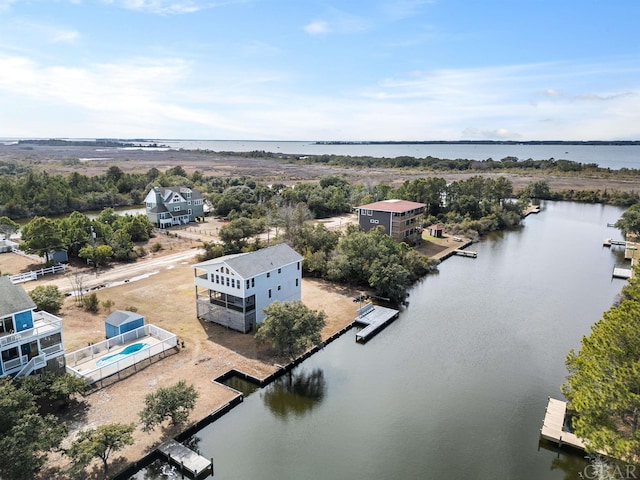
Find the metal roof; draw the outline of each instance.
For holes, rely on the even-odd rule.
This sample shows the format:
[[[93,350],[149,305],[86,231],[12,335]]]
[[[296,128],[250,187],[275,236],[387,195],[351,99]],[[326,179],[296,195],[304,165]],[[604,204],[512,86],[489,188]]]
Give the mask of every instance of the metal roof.
[[[356,207],[356,209],[361,210],[365,209],[368,210],[374,210],[378,211],[399,213],[425,207],[427,204],[402,200],[392,199],[394,200],[384,200]]]

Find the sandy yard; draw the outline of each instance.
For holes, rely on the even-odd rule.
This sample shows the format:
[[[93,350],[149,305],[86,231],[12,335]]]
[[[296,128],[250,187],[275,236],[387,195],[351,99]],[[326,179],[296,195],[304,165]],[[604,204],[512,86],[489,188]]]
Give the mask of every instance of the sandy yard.
[[[113,302],[112,310],[133,307],[150,323],[177,334],[184,347],[128,377],[95,390],[83,398],[67,419],[72,430],[69,440],[79,430],[115,422],[138,422],[138,414],[143,407],[145,395],[160,387],[170,386],[182,379],[193,385],[199,393],[197,405],[190,417],[190,424],[200,420],[233,398],[234,393],[222,386],[214,384],[211,380],[233,368],[263,379],[276,370],[274,364],[284,362],[271,356],[267,349],[257,347],[251,334],[241,334],[216,325],[198,320],[195,313],[195,296],[192,262],[183,261],[168,266],[152,276],[115,287],[95,291],[100,300]],[[325,338],[352,322],[355,317],[358,304],[353,301],[358,292],[316,280],[304,279],[302,286],[302,301],[311,308],[326,311],[328,324],[322,333]],[[103,309],[97,314],[89,314],[77,306],[73,298],[68,297],[59,315],[63,322],[63,339],[67,352],[85,347],[90,342],[97,342],[104,339],[104,319],[110,312]],[[179,434],[177,430],[156,428],[152,433],[144,433],[138,428],[134,433],[135,445],[117,453],[112,461],[113,473],[144,456],[165,439]],[[15,254],[0,255],[0,270],[16,272],[34,266],[32,260]],[[64,478],[65,458],[54,456],[43,478]],[[101,473],[97,467],[88,478],[101,478]],[[36,282],[22,284],[28,291]]]

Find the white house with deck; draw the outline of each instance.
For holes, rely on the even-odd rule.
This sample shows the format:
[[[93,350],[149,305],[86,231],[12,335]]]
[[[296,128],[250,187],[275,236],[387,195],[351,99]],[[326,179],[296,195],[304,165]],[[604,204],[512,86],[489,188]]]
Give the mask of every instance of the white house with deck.
[[[45,368],[52,370],[64,369],[65,363],[64,350],[62,338],[62,322],[60,318],[43,311],[35,311],[37,307],[33,301],[21,286],[14,285],[7,276],[0,276],[0,376],[24,376]]]
[[[224,256],[194,265],[195,273],[196,302],[198,318],[220,324],[245,333],[254,329],[266,316],[263,309],[275,301],[292,301],[301,300],[302,256],[286,244],[281,244],[253,252]]]

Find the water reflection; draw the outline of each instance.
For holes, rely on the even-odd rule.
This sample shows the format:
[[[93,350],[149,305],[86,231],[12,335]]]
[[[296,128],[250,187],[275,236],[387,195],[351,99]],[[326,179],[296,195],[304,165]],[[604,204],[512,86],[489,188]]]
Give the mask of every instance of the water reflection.
[[[159,459],[153,462],[137,475],[131,478],[142,480],[155,480],[160,479],[169,480],[182,478],[179,471],[175,466],[167,464],[164,460]],[[141,474],[143,476],[137,476]]]
[[[292,372],[280,378],[261,395],[265,404],[274,416],[285,420],[291,415],[298,417],[303,416],[312,410],[320,404],[324,398],[326,393],[326,383],[323,370],[318,368],[309,372],[301,371],[296,373]]]
[[[557,470],[564,472],[564,480],[574,480],[577,478],[583,478],[579,475],[584,472],[588,467],[589,463],[586,457],[578,452],[567,453],[550,444],[542,445],[541,441],[541,447],[549,450],[556,451],[558,456],[552,460],[550,468],[551,471]]]

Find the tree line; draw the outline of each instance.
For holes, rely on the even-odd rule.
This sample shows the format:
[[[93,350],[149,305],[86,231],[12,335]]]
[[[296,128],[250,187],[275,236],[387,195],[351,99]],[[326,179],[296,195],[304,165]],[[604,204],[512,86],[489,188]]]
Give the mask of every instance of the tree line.
[[[68,448],[63,448],[62,443],[69,433],[68,425],[59,419],[59,414],[68,408],[72,402],[81,403],[77,396],[87,391],[88,385],[85,380],[66,373],[61,375],[46,372],[40,377],[34,375],[14,380],[9,377],[0,378],[0,403],[3,411],[0,420],[0,443],[3,453],[0,457],[0,478],[16,480],[31,480],[39,476],[50,453],[55,452],[65,455],[70,463],[68,468],[51,473],[47,478],[78,478],[83,475],[94,460],[100,460],[106,479],[111,455],[134,443],[133,433],[136,428],[136,423],[111,423],[80,431]],[[148,432],[168,421],[171,426],[179,425],[187,421],[189,414],[194,408],[199,394],[194,387],[182,380],[171,386],[160,388],[146,396],[144,405],[139,414],[141,430]]]

